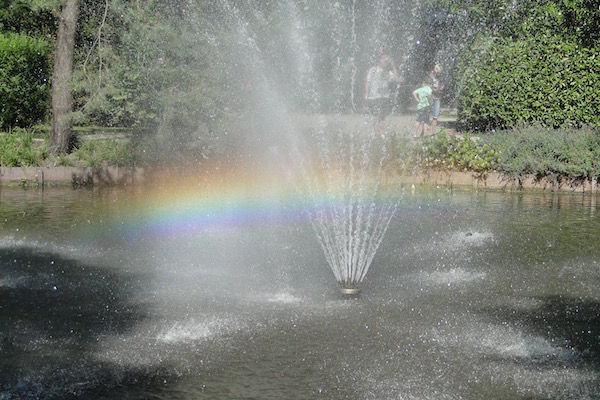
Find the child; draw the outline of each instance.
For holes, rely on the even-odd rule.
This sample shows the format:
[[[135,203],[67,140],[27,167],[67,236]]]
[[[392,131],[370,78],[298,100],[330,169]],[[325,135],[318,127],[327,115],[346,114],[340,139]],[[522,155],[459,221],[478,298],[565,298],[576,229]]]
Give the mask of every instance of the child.
[[[417,103],[417,113],[414,138],[422,135],[421,134],[425,135],[425,132],[427,132],[429,124],[430,107],[432,103],[431,97],[432,95],[432,90],[427,80],[423,80],[421,87],[412,92],[414,98]]]
[[[442,65],[436,64],[431,72],[429,76],[431,84],[432,92],[432,114],[431,133],[433,136],[436,132],[439,115],[440,114],[441,98],[444,87],[444,84],[440,81],[439,76],[442,70]]]

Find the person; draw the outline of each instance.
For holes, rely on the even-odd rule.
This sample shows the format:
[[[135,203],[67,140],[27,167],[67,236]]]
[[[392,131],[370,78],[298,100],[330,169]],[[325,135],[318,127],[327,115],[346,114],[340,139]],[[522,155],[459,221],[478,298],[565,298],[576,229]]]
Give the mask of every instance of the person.
[[[417,103],[417,112],[414,137],[422,136],[421,134],[425,135],[428,129],[430,112],[432,100],[432,90],[430,84],[426,78],[422,82],[421,87],[413,91],[412,95]]]
[[[429,76],[431,85],[432,93],[432,109],[431,114],[432,118],[431,129],[431,133],[433,136],[436,132],[439,115],[440,114],[441,98],[444,87],[443,83],[439,80],[439,75],[442,71],[442,65],[436,64],[431,72]]]
[[[385,118],[392,112],[393,106],[393,99],[392,95],[395,94],[395,88],[400,80],[397,68],[391,57],[387,55],[381,56],[377,65],[370,68],[366,76],[364,92],[364,96],[369,112],[376,117],[376,122],[378,130],[383,130]]]

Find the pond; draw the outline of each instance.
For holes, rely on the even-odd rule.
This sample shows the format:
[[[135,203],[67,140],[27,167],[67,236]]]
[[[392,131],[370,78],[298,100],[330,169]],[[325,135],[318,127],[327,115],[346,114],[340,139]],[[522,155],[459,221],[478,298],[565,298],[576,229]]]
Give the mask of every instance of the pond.
[[[213,399],[600,399],[600,213],[594,196],[568,193],[516,193],[419,187],[398,189],[399,206],[357,297],[342,297],[308,220],[288,201],[253,202],[253,208],[223,198],[197,208],[191,201],[178,201],[177,190],[134,187],[89,190],[0,188],[0,398]]]

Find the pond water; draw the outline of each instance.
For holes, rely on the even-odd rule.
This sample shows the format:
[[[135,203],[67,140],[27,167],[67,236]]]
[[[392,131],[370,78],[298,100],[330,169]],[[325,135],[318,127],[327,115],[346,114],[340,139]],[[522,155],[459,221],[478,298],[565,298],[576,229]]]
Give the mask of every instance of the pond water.
[[[483,192],[419,187],[398,190],[399,206],[363,285],[360,297],[342,298],[308,220],[288,202],[252,203],[254,208],[223,200],[198,208],[140,187],[85,190],[0,188],[0,398],[219,399],[600,399],[600,214],[595,197],[580,194]]]

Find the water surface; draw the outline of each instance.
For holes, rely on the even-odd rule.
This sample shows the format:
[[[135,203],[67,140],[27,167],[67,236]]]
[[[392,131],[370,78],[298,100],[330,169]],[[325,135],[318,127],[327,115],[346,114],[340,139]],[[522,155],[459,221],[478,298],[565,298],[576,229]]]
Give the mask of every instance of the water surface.
[[[42,191],[1,188],[0,196],[0,398],[221,399],[598,399],[600,383],[600,219],[595,197],[578,194],[480,192],[418,187],[415,192],[399,189],[400,206],[369,271],[360,298],[342,298],[308,221],[284,202],[267,204],[258,217],[238,224],[230,218],[216,221],[214,208],[202,218],[183,209],[164,213],[142,188],[91,190],[49,189]]]

